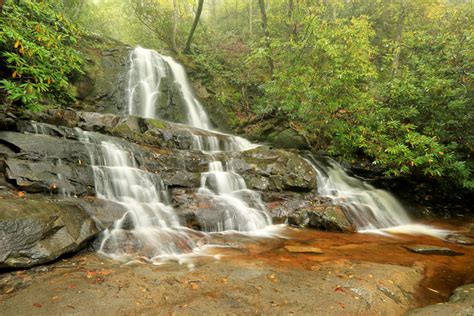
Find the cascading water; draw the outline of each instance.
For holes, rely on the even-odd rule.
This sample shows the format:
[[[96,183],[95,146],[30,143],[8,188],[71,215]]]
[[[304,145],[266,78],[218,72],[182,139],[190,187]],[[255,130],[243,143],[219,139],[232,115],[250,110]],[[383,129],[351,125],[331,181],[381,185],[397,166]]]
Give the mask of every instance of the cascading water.
[[[133,150],[109,139],[105,140],[98,135],[78,130],[78,136],[88,149],[94,173],[96,193],[98,197],[121,204],[127,211],[121,219],[115,222],[113,226],[104,232],[100,248],[102,253],[117,259],[129,259],[141,257],[151,260],[158,258],[166,258],[195,250],[197,245],[194,240],[206,238],[203,234],[181,226],[178,217],[170,204],[167,190],[162,180],[156,175],[143,170],[133,155]],[[131,54],[131,69],[129,73],[129,114],[149,118],[157,118],[156,107],[160,97],[160,88],[165,78],[172,79],[179,85],[187,111],[188,125],[210,131],[210,122],[206,112],[193,94],[183,67],[169,57],[163,56],[154,51],[138,47]],[[209,197],[223,214],[219,220],[206,221],[202,219],[206,231],[222,231],[227,230],[254,231],[269,225],[271,221],[257,193],[247,189],[243,178],[231,170],[225,170],[221,161],[212,161],[209,165],[209,171],[202,174],[200,194]],[[193,135],[193,148],[205,152],[217,152],[222,150],[237,151],[256,147],[243,138],[219,133],[219,136],[211,135]]]
[[[342,205],[346,215],[355,226],[359,232],[394,232],[414,234],[424,234],[442,238],[448,233],[447,231],[433,228],[426,225],[414,224],[401,204],[397,201],[395,197],[388,192],[374,187],[363,181],[348,175],[340,165],[335,161],[327,157],[322,157],[318,159],[312,155],[308,155],[306,160],[312,164],[317,175],[318,193],[323,196],[330,197],[334,204]]]
[[[146,69],[155,69],[152,83],[156,88],[162,80],[162,76],[171,76],[175,82],[179,85],[187,112],[187,124],[193,127],[212,132],[220,136],[206,135],[193,135],[193,148],[210,154],[221,151],[240,151],[256,147],[244,138],[216,132],[211,129],[210,121],[206,112],[193,93],[183,66],[170,57],[161,55],[151,50],[138,47],[132,53],[132,66],[130,84],[130,94],[129,103],[130,114],[147,112],[154,113],[150,110],[142,110],[151,103],[136,102],[135,100],[150,100],[149,94],[155,95],[160,92],[134,88],[142,85],[143,78],[134,74],[141,71],[140,66],[158,64],[154,66],[147,66]],[[263,228],[272,222],[268,215],[258,193],[247,189],[245,182],[242,177],[231,170],[226,170],[221,161],[214,160],[209,163],[209,171],[202,174],[201,187],[198,192],[211,198],[222,214],[219,221],[213,222],[203,220],[206,231],[223,231],[227,230],[252,231]],[[171,72],[160,71],[168,68]]]
[[[210,219],[200,218],[206,231],[210,232],[233,231],[258,231],[272,223],[258,193],[248,189],[243,178],[228,167],[226,163],[215,158],[217,151],[242,151],[256,146],[242,138],[213,131],[206,112],[194,95],[183,67],[170,57],[163,56],[154,51],[138,47],[131,53],[131,67],[129,81],[129,114],[150,118],[158,118],[157,107],[160,97],[160,87],[164,81],[172,82],[180,88],[187,112],[187,125],[209,132],[193,133],[193,148],[210,156],[209,170],[201,175],[201,186],[197,193],[213,202],[213,213],[218,212],[219,216],[214,216]],[[106,231],[102,240],[101,251],[110,256],[119,258],[141,256],[151,259],[164,257],[192,251],[196,246],[193,240],[204,237],[203,235],[181,226],[177,216],[170,205],[167,190],[160,178],[141,169],[131,151],[117,143],[95,139],[90,133],[83,133],[81,137],[89,149],[94,171],[97,196],[122,204],[128,211],[112,228]],[[352,221],[360,231],[371,231],[393,227],[412,227],[409,217],[397,201],[385,191],[377,190],[361,181],[350,177],[338,166],[333,163],[329,167],[321,166],[315,167],[318,177],[320,194],[331,197],[335,203],[343,205]],[[418,231],[423,228],[419,225],[414,229]]]
[[[121,204],[127,211],[121,219],[115,222],[112,228],[105,231],[101,242],[100,251],[105,254],[118,259],[128,259],[140,256],[149,259],[159,258],[191,251],[195,246],[188,229],[181,226],[178,218],[170,204],[167,190],[162,180],[157,175],[141,170],[131,150],[124,149],[120,144],[102,140],[94,134],[78,130],[78,134],[81,140],[88,148],[94,173],[96,193],[98,197]]]
[[[156,117],[156,105],[160,92],[160,86],[162,78],[170,76],[170,72],[169,68],[161,55],[154,51],[137,47],[131,54],[130,59],[131,67],[130,67],[128,87],[129,102],[129,114],[147,118],[152,118]]]
[[[209,165],[209,171],[201,175],[201,186],[199,193],[209,196],[222,212],[221,220],[210,222],[203,221],[205,229],[209,231],[224,231],[228,230],[247,231],[252,231],[264,228],[271,223],[271,219],[267,213],[258,193],[248,189],[244,180],[240,175],[230,170],[225,171],[221,161],[212,161]]]
[[[188,122],[189,125],[206,130],[211,130],[211,125],[208,116],[203,107],[193,94],[192,89],[187,78],[186,73],[183,66],[178,63],[172,58],[168,56],[161,56],[163,60],[165,60],[170,68],[172,72],[173,77],[176,82],[180,84],[183,96],[187,110]]]

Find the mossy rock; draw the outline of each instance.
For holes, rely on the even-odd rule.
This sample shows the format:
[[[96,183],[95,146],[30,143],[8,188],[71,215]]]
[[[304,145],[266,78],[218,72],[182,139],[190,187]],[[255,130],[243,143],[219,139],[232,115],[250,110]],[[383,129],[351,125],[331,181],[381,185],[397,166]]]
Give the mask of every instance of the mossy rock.
[[[0,199],[0,267],[29,267],[51,261],[66,253],[76,251],[83,247],[87,241],[94,237],[99,231],[95,223],[86,212],[73,203],[43,200],[13,198]]]

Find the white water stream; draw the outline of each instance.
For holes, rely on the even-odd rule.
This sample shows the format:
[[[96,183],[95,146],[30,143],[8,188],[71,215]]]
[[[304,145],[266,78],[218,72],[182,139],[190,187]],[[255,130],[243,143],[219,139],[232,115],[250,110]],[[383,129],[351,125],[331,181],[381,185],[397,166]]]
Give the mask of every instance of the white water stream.
[[[120,144],[102,140],[94,134],[78,130],[78,134],[81,140],[88,148],[95,178],[95,188],[97,196],[120,204],[127,210],[124,216],[109,229],[104,232],[100,247],[101,252],[117,259],[132,258],[138,255],[151,260],[167,256],[172,256],[191,251],[195,246],[195,239],[200,235],[180,225],[178,217],[169,203],[169,197],[167,189],[162,180],[156,175],[141,169],[131,150],[124,148]]]
[[[405,209],[396,199],[393,195],[384,190],[378,189],[363,181],[354,177],[349,176],[337,162],[327,157],[318,159],[311,155],[308,160],[313,166],[317,175],[318,193],[323,196],[329,197],[334,203],[343,207],[345,214],[356,228],[358,232],[375,233],[385,234],[390,233],[419,234],[429,235],[440,238],[445,237],[449,232],[445,230],[437,229],[427,225],[413,223]]]
[[[210,199],[219,215],[209,220],[201,218],[205,230],[209,232],[236,231],[249,232],[257,232],[271,225],[271,219],[266,210],[259,193],[248,189],[243,178],[227,166],[226,162],[214,159],[215,153],[221,151],[243,151],[257,146],[240,137],[213,131],[208,115],[193,93],[183,67],[170,57],[163,56],[152,50],[136,47],[131,54],[131,67],[129,75],[129,114],[149,118],[160,118],[156,110],[160,92],[160,86],[164,80],[178,84],[187,110],[187,125],[207,131],[201,135],[193,135],[193,148],[205,153],[212,158],[207,171],[201,175],[201,186],[197,193]],[[138,254],[149,259],[189,252],[196,249],[196,239],[203,238],[204,234],[183,227],[171,205],[167,190],[159,176],[144,171],[137,164],[132,152],[117,143],[95,139],[92,134],[82,132],[81,139],[88,146],[94,171],[97,196],[122,204],[129,211],[106,232],[102,240],[101,252],[116,258],[127,258]],[[319,194],[331,197],[334,203],[343,205],[347,214],[359,231],[387,231],[391,229],[412,233],[422,232],[433,235],[441,234],[421,225],[413,225],[402,206],[388,192],[378,190],[363,182],[347,175],[340,166],[333,163],[329,166],[317,166]]]

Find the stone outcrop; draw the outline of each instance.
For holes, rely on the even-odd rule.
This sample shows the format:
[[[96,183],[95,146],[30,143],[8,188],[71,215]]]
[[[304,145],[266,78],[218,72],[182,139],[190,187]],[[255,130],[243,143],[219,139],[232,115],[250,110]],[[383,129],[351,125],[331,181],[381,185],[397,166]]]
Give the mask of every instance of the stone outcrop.
[[[128,110],[127,97],[129,54],[131,48],[127,45],[115,40],[101,38],[89,35],[85,37],[84,42],[80,45],[82,54],[85,58],[85,63],[83,67],[84,74],[78,75],[73,80],[73,85],[76,90],[76,94],[78,101],[75,107],[79,109],[99,112],[114,113],[126,113]]]
[[[44,199],[33,199],[7,198],[3,197],[0,201],[0,268],[9,267],[28,267],[51,261],[66,253],[76,251],[83,247],[87,241],[91,239],[100,231],[89,214],[72,202],[60,201],[52,201]]]
[[[71,242],[65,245],[61,243],[49,255],[41,254],[35,260],[36,253],[24,251],[22,247],[35,249],[32,244],[41,244],[43,233],[37,232],[38,237],[25,246],[12,246],[8,253],[24,254],[24,258],[4,259],[4,266],[29,266],[53,260],[62,253],[78,250],[88,238],[92,238],[97,232],[107,228],[127,211],[120,205],[92,198],[95,193],[94,173],[90,154],[97,157],[101,151],[100,143],[104,141],[116,143],[131,153],[137,166],[153,174],[167,186],[171,195],[173,205],[183,224],[194,229],[204,230],[207,225],[222,216],[222,209],[211,197],[196,193],[201,184],[201,173],[208,171],[209,162],[215,160],[227,161],[227,166],[242,176],[249,188],[262,194],[265,205],[276,223],[287,222],[296,226],[346,232],[354,231],[341,209],[315,194],[317,187],[315,172],[310,164],[295,152],[261,146],[245,151],[223,151],[210,155],[197,150],[192,150],[195,137],[215,139],[223,147],[228,145],[231,139],[229,135],[207,131],[159,120],[139,118],[134,116],[80,112],[70,109],[57,109],[36,113],[29,113],[19,117],[6,115],[0,137],[0,165],[1,183],[13,190],[23,191],[30,195],[49,195],[60,197],[72,197],[65,205],[60,202],[54,204],[60,209],[44,208],[46,213],[38,213],[39,219],[28,219],[24,222],[39,221],[49,216],[49,211],[66,224],[71,209],[80,209],[79,214],[96,226],[86,237],[68,237]],[[251,206],[259,200],[243,190],[243,198]],[[63,231],[69,232],[77,228],[64,224]],[[21,203],[41,203],[29,200]],[[50,229],[59,229],[60,223]]]

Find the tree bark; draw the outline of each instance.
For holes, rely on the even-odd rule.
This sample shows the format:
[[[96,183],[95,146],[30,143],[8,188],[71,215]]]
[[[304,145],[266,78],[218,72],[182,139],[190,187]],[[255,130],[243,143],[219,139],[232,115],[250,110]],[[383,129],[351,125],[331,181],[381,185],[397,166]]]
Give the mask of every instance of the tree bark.
[[[289,34],[290,40],[292,37],[294,41],[297,41],[297,24],[294,17],[294,12],[295,10],[294,5],[294,1],[292,0],[288,0],[288,22]]]
[[[0,15],[2,12],[3,7],[4,3],[4,0],[0,0]]]
[[[178,9],[176,0],[173,0],[173,21],[172,40],[172,46],[175,53],[179,53],[178,52],[176,41],[177,26],[178,14]]]
[[[394,57],[392,69],[392,77],[395,77],[397,75],[399,67],[401,50],[403,37],[403,33],[405,17],[405,9],[403,4],[403,0],[400,0],[400,15],[397,24],[396,45],[394,55]]]
[[[184,51],[187,54],[191,52],[190,46],[191,46],[192,39],[197,26],[202,12],[204,0],[199,0],[195,18],[191,29],[187,39]]]
[[[274,65],[273,60],[271,55],[270,38],[267,25],[267,18],[266,13],[265,4],[264,0],[259,0],[259,4],[261,15],[261,20],[262,28],[265,38],[265,44],[267,51],[268,57],[267,55],[267,60],[269,68],[269,71],[273,79],[274,71]]]
[[[74,21],[79,17],[83,7],[85,0],[81,0],[77,6],[75,12],[72,14],[71,19]]]
[[[253,0],[249,0],[249,36],[252,37],[253,33],[253,7],[252,2],[253,4]]]

